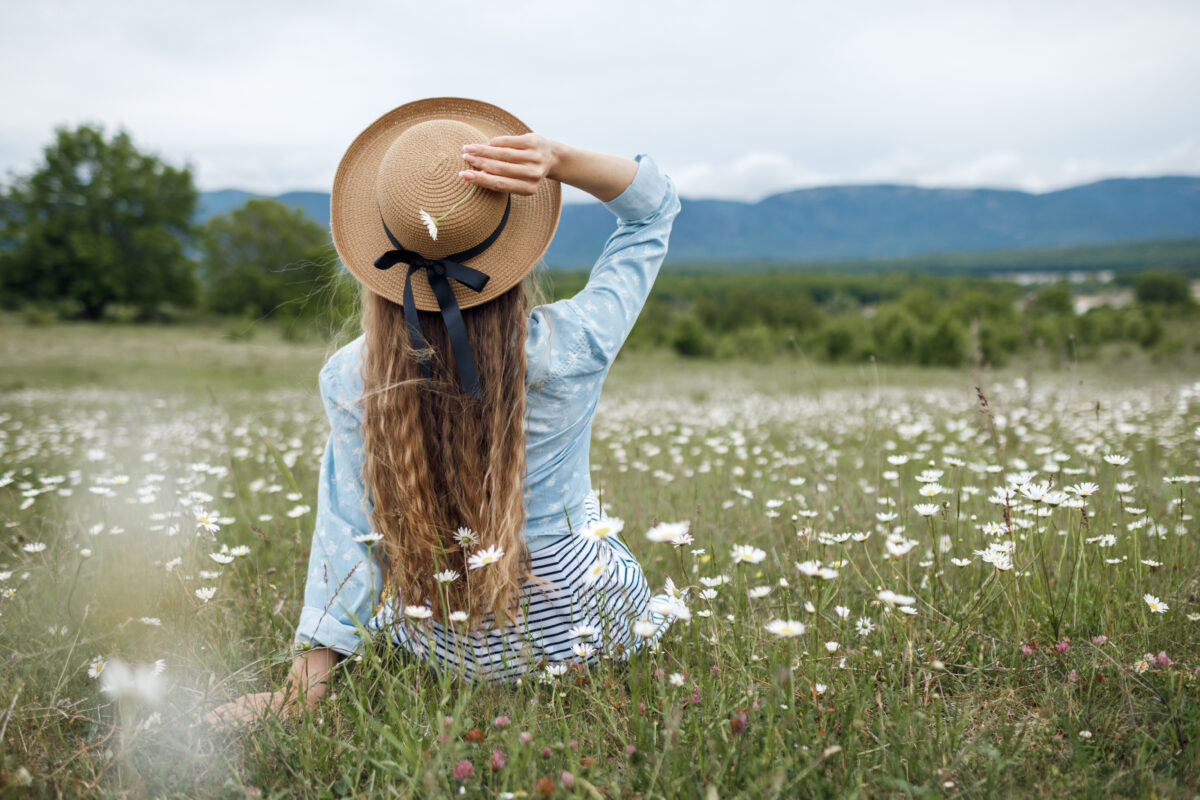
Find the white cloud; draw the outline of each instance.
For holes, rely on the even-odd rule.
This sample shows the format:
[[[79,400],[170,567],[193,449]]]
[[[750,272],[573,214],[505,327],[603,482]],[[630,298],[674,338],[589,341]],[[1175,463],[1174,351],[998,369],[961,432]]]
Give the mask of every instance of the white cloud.
[[[176,162],[193,161],[202,188],[236,186],[262,192],[327,187],[349,141],[377,115],[410,99],[438,95],[481,97],[508,108],[543,133],[593,149],[626,154],[652,152],[694,195],[752,197],[812,183],[883,180],[1050,187],[1112,174],[1199,173],[1196,133],[1200,120],[1200,5],[1190,0],[1094,0],[1084,3],[855,0],[837,5],[806,0],[659,0],[609,0],[428,3],[210,0],[127,0],[106,4],[77,0],[7,3],[0,32],[0,97],[0,171],[29,169],[57,124],[96,121],[128,127],[138,144]]]

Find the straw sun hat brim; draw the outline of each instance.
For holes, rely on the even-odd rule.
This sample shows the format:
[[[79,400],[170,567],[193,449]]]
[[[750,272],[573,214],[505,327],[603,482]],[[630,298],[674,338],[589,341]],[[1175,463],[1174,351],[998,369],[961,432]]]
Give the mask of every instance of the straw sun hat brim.
[[[331,194],[331,231],[334,245],[345,267],[366,287],[400,305],[403,301],[403,289],[408,270],[402,263],[384,271],[373,266],[376,258],[393,247],[383,228],[376,193],[376,179],[381,161],[395,139],[414,124],[435,120],[453,120],[472,125],[483,134],[483,142],[497,136],[527,134],[531,129],[511,114],[491,104],[465,98],[431,98],[408,103],[386,113],[356,137],[338,165]],[[475,292],[455,281],[450,281],[460,308],[467,308],[493,300],[519,282],[542,257],[554,236],[561,209],[561,186],[556,180],[542,179],[535,194],[528,196],[512,194],[510,216],[501,234],[487,250],[465,263],[491,276],[482,292]],[[411,276],[416,308],[434,312],[440,308],[422,269]],[[420,251],[413,243],[400,241],[403,246]]]

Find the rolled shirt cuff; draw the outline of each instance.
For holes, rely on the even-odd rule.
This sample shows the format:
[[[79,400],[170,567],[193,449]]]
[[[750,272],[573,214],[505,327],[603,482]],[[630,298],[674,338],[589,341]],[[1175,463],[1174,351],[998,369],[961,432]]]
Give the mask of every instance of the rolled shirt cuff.
[[[603,204],[622,221],[636,221],[651,216],[659,209],[668,190],[668,179],[659,169],[656,163],[649,155],[640,154],[634,158],[638,163],[638,170],[632,182],[619,196]]]
[[[294,639],[294,652],[300,652],[319,647],[328,647],[344,656],[354,656],[361,651],[363,643],[356,628],[337,619],[327,610],[306,606],[302,610]]]

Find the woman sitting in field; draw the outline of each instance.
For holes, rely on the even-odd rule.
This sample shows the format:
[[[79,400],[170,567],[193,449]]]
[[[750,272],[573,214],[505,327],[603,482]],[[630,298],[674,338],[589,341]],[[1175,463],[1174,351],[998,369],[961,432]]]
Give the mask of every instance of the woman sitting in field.
[[[590,484],[589,449],[591,424],[605,376],[645,302],[667,250],[668,235],[680,205],[672,183],[646,155],[633,160],[582,150],[540,137],[500,108],[475,101],[441,98],[407,104],[384,115],[357,137],[339,164],[331,199],[331,233],[342,262],[362,285],[362,336],[336,352],[321,370],[319,384],[331,430],[320,471],[318,506],[303,607],[295,637],[297,653],[284,690],[246,695],[215,710],[209,717],[253,719],[267,708],[291,710],[325,696],[328,673],[339,658],[354,655],[377,631],[407,654],[475,680],[506,680],[547,667],[625,655],[659,637],[668,619],[657,613],[640,565],[616,534],[620,526],[603,515]],[[583,290],[571,298],[533,307],[531,271],[552,240],[560,209],[560,181],[600,198],[618,221]]]

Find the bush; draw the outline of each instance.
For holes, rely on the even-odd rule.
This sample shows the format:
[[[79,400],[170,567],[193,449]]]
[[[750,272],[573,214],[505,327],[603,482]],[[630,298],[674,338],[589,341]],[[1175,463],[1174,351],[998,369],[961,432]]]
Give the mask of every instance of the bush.
[[[720,338],[716,348],[716,355],[720,358],[746,360],[762,363],[770,362],[778,353],[777,334],[763,324],[756,324],[735,331]]]
[[[1175,272],[1144,272],[1138,276],[1135,286],[1135,296],[1138,304],[1153,304],[1175,306],[1189,306],[1193,304],[1188,280],[1183,274]]]
[[[711,357],[715,352],[715,344],[712,337],[694,314],[686,313],[678,316],[671,335],[670,344],[677,354],[684,357]]]
[[[924,330],[918,344],[918,360],[922,365],[941,366],[959,366],[969,353],[970,342],[967,333],[961,323],[945,312],[938,319],[932,327]]]

